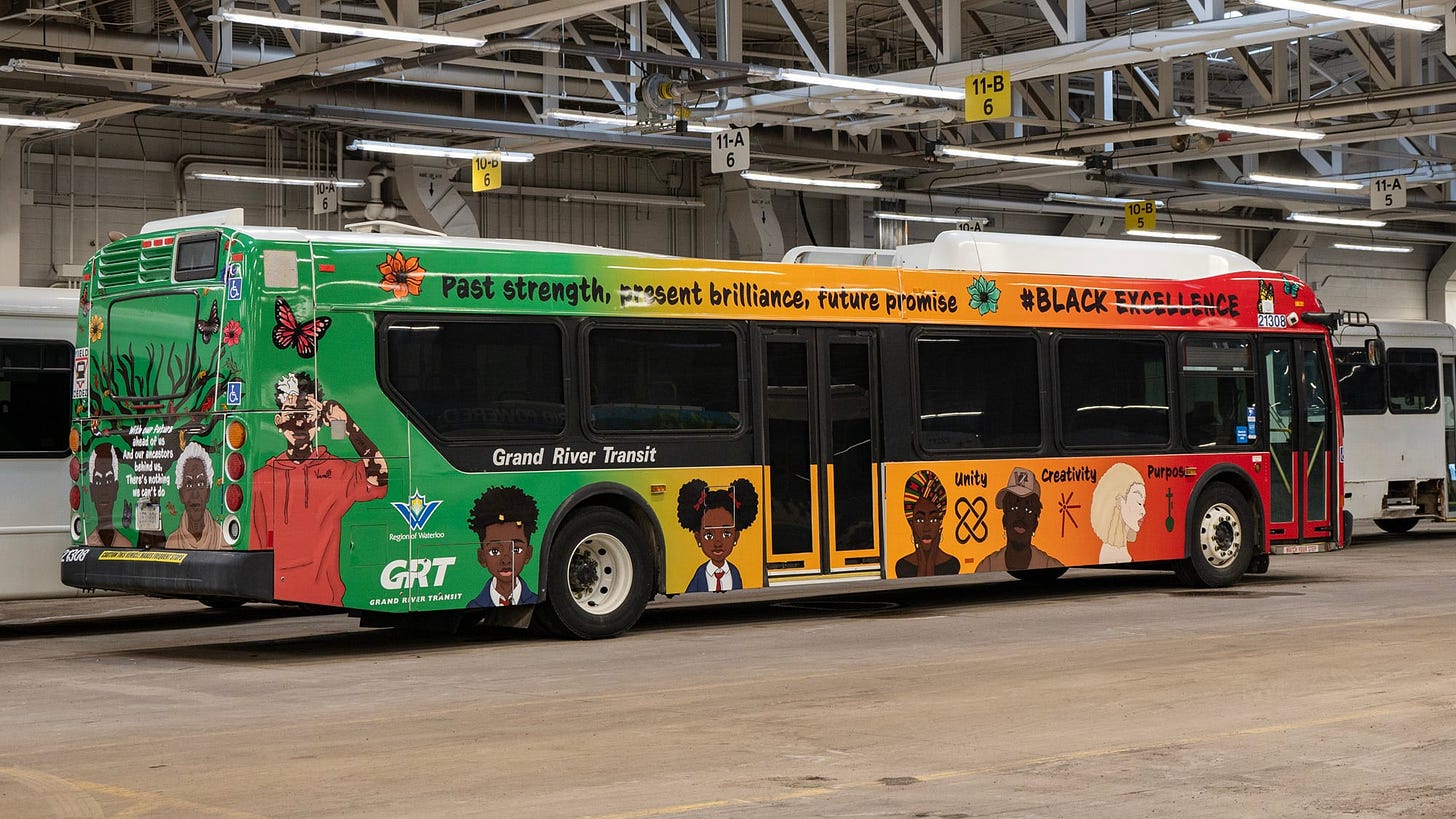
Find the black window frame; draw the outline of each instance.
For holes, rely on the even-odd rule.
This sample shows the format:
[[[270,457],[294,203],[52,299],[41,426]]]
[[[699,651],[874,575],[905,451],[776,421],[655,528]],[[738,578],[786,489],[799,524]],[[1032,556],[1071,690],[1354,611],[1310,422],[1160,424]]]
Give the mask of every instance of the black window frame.
[[[61,386],[59,406],[67,411],[53,413],[58,423],[57,447],[53,449],[0,449],[0,459],[8,460],[45,458],[50,459],[62,458],[71,454],[68,443],[71,427],[69,412],[72,400],[73,372],[75,353],[74,343],[63,339],[45,338],[6,338],[0,338],[0,346],[15,344],[35,345],[41,348],[39,368],[23,367],[12,368],[23,372],[56,373]],[[47,346],[64,347],[66,366],[47,367],[45,350]],[[8,372],[11,368],[0,368],[0,372]]]
[[[1385,371],[1386,404],[1390,414],[1407,415],[1438,414],[1442,409],[1441,356],[1437,350],[1427,347],[1391,347],[1387,346],[1382,364]],[[1396,379],[1391,371],[1397,366],[1417,366],[1430,369],[1434,374],[1435,381],[1434,404],[1420,408],[1397,407],[1394,401],[1392,385]],[[1397,365],[1394,360],[1394,353],[1408,353],[1410,352],[1429,353],[1432,360],[1428,362],[1405,363]]]
[[[1340,410],[1343,415],[1351,416],[1355,415],[1374,416],[1386,414],[1389,410],[1389,376],[1386,364],[1383,360],[1379,365],[1373,365],[1379,380],[1378,403],[1370,406],[1351,407],[1347,406],[1347,391],[1340,388]],[[1369,357],[1365,347],[1361,345],[1356,347],[1334,346],[1332,350],[1335,371],[1333,377],[1338,386],[1344,379],[1341,352],[1353,353],[1361,357]]]
[[[750,415],[756,411],[749,394],[750,368],[748,338],[742,323],[729,321],[628,321],[595,319],[582,322],[578,328],[574,345],[577,357],[578,417],[583,432],[590,440],[597,441],[659,437],[677,438],[697,436],[724,439],[742,436],[750,430]],[[734,337],[736,375],[737,423],[733,428],[635,429],[600,428],[593,423],[592,412],[591,334],[604,331],[726,331]]]
[[[1257,450],[1262,448],[1264,433],[1258,425],[1262,423],[1259,369],[1259,347],[1254,334],[1210,333],[1188,333],[1179,338],[1177,350],[1176,420],[1182,446],[1190,453]],[[1196,446],[1190,437],[1186,417],[1189,393],[1184,380],[1191,378],[1204,378],[1214,379],[1240,377],[1248,379],[1249,385],[1247,397],[1256,409],[1256,435],[1247,436],[1245,443],[1219,443]],[[1190,370],[1186,364],[1188,345],[1203,342],[1216,342],[1221,340],[1242,342],[1247,345],[1249,353],[1248,369],[1244,370]]]
[[[998,457],[1008,454],[1035,455],[1047,451],[1053,441],[1047,421],[1051,396],[1047,388],[1049,356],[1046,345],[1046,334],[1034,330],[969,328],[961,326],[917,326],[910,332],[909,341],[910,411],[912,428],[912,446],[919,457],[930,459],[953,455],[994,455]],[[1039,441],[1033,446],[934,447],[926,444],[927,431],[923,429],[923,386],[921,376],[920,342],[927,336],[960,339],[991,338],[1019,338],[1031,340],[1036,356],[1036,382],[1038,413],[1036,423]]]
[[[443,314],[430,312],[392,312],[377,314],[376,319],[376,379],[381,389],[391,402],[430,443],[441,449],[503,444],[511,445],[559,442],[572,435],[577,403],[572,380],[573,333],[561,318],[524,315],[499,315],[460,313]],[[561,429],[554,433],[537,432],[464,437],[450,437],[442,434],[393,383],[388,341],[389,328],[410,322],[433,323],[548,325],[555,328],[560,344],[563,419]]]
[[[1135,334],[1110,332],[1103,333],[1074,331],[1053,333],[1049,341],[1053,406],[1049,407],[1054,434],[1059,447],[1069,453],[1144,453],[1172,451],[1180,445],[1180,438],[1174,431],[1174,416],[1177,409],[1175,384],[1177,344],[1169,334],[1152,332]],[[1155,342],[1162,345],[1165,383],[1165,414],[1166,436],[1162,441],[1147,443],[1104,443],[1082,444],[1069,443],[1063,410],[1066,392],[1062,379],[1062,343],[1077,341],[1120,341],[1134,343]]]
[[[218,280],[224,267],[221,258],[224,246],[221,231],[204,231],[178,235],[173,244],[173,253],[172,278],[175,283],[186,283]],[[184,268],[180,267],[185,247],[204,242],[210,242],[215,246],[211,266],[206,268],[201,266]],[[205,269],[207,275],[199,275]]]

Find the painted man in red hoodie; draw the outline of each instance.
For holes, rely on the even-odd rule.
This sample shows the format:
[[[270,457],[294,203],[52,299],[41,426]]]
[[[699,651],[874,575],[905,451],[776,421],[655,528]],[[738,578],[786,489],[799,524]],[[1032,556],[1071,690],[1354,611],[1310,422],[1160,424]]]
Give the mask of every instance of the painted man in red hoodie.
[[[342,518],[354,503],[382,498],[387,494],[388,465],[376,446],[337,401],[322,401],[322,391],[308,372],[286,374],[276,385],[276,399],[279,409],[273,421],[287,442],[284,452],[268,460],[253,476],[249,548],[274,550],[275,594],[282,600],[341,606],[344,592],[339,557]],[[343,460],[313,443],[321,424],[341,424],[359,460]]]

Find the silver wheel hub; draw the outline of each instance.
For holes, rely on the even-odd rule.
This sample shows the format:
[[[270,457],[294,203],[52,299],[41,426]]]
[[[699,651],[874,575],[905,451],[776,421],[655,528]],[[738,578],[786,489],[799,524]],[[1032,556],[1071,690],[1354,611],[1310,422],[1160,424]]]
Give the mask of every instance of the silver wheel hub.
[[[614,612],[626,599],[632,586],[632,566],[628,549],[621,540],[611,535],[599,533],[585,537],[571,551],[567,571],[569,588],[573,599],[582,611],[599,616]]]
[[[1216,569],[1225,569],[1235,561],[1243,540],[1241,522],[1235,510],[1226,504],[1214,503],[1206,510],[1200,522],[1199,543],[1203,556],[1209,565]]]

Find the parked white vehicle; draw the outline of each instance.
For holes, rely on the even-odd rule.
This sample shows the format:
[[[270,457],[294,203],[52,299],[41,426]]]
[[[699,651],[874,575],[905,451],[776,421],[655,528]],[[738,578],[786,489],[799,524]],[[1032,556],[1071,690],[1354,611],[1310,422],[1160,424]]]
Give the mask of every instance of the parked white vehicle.
[[[1447,520],[1451,485],[1456,484],[1456,405],[1453,401],[1453,377],[1456,366],[1456,328],[1441,321],[1371,320],[1372,327],[1347,326],[1334,335],[1340,398],[1345,420],[1343,454],[1346,493],[1345,510],[1355,519],[1369,519],[1386,532],[1408,532],[1419,520]],[[1383,351],[1372,355],[1366,342],[1378,337]]]

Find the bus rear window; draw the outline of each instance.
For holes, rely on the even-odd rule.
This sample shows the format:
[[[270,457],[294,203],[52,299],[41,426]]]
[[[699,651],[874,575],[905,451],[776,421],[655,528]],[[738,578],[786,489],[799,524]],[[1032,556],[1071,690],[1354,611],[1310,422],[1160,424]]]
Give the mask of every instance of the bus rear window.
[[[1382,366],[1371,363],[1364,347],[1340,347],[1334,351],[1341,407],[1344,414],[1381,414],[1385,412],[1386,402],[1385,371]]]
[[[1434,413],[1439,410],[1441,401],[1438,357],[1435,350],[1427,348],[1388,348],[1387,353],[1389,376],[1389,406],[1392,413]]]
[[[174,279],[179,282],[210,280],[217,278],[220,235],[215,232],[179,237],[176,243],[174,273]]]
[[[170,399],[180,397],[196,386],[197,369],[194,344],[198,321],[198,295],[192,292],[140,296],[117,300],[109,308],[104,330],[109,361],[92,371],[110,372],[116,381],[110,386],[119,399]]]
[[[0,339],[0,458],[59,456],[67,454],[72,346],[64,341],[39,341],[23,339]]]

